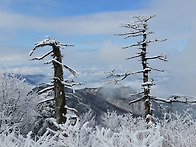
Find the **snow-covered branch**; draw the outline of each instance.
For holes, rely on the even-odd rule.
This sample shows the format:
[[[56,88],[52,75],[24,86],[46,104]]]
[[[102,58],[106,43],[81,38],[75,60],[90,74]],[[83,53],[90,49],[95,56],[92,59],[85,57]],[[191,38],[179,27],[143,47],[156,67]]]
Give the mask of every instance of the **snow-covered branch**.
[[[113,70],[109,72],[108,71],[109,75],[105,77],[107,78],[116,77],[120,79],[113,79],[114,83],[118,83],[118,82],[123,80],[129,76],[130,75],[134,74],[134,73],[126,71],[125,73],[121,74],[116,74],[112,73],[116,70],[113,69]],[[121,77],[123,78],[120,78]]]
[[[75,108],[71,108],[66,105],[63,107],[71,111],[78,112]]]
[[[138,31],[134,32],[130,32],[126,33],[115,34],[113,35],[122,36],[134,35],[142,33],[142,31]]]
[[[49,55],[54,51],[52,49],[51,51],[41,57],[37,57],[30,59],[33,60],[41,60],[48,56]]]
[[[72,46],[74,45],[62,44],[58,41],[55,39],[51,40],[49,36],[46,36],[46,40],[45,38],[44,40],[39,42],[35,44],[35,46],[31,52],[30,50],[29,56],[31,56],[37,48],[43,47],[46,46],[55,46],[59,48],[63,48],[71,46]]]
[[[48,61],[44,62],[44,66],[46,64],[52,64],[52,61]]]
[[[54,100],[54,97],[50,97],[50,98],[45,99],[39,102],[38,101],[38,105],[46,102]]]
[[[143,92],[138,92],[134,94],[131,94],[131,96],[135,96],[140,95],[145,93]]]
[[[128,58],[125,59],[127,60],[132,59],[142,56],[141,54],[133,56],[132,56]]]
[[[139,97],[141,98],[138,98],[129,102],[129,105],[140,101],[144,100],[144,97]]]
[[[108,77],[107,75],[106,78],[109,78],[116,77],[120,79],[113,79],[114,83],[118,83],[118,82],[123,80],[127,78],[128,76],[137,74],[142,73],[148,72],[152,70],[150,68],[146,68],[146,69],[133,72],[125,71],[125,73],[120,74],[116,73],[118,74],[114,74],[115,69],[112,70],[106,73],[109,73]]]
[[[141,45],[140,43],[135,43],[137,44],[133,44],[129,46],[122,47],[122,49],[125,49],[138,46],[142,46]]]
[[[173,95],[169,97],[169,99],[155,98],[156,97],[152,98],[152,100],[157,101],[168,103],[178,102],[179,103],[187,103],[185,104],[190,103],[196,103],[196,97],[187,96],[179,95]],[[194,99],[195,100],[190,100],[190,99]]]
[[[164,61],[169,61],[167,59],[167,55],[157,55],[159,56],[148,57],[144,58],[147,60],[154,59],[158,59]]]
[[[76,74],[76,72],[72,69],[66,65],[65,65],[58,61],[54,59],[52,59],[52,61],[62,66],[67,69],[75,76]]]
[[[54,86],[50,86],[48,87],[43,89],[38,92],[39,96],[40,95],[46,92],[54,89]]]
[[[123,38],[126,39],[132,37],[136,37],[146,35],[153,34],[154,32],[153,31],[147,32],[140,31],[143,33],[134,34],[132,35],[128,35],[125,37]]]
[[[141,45],[146,44],[154,42],[162,42],[168,40],[166,39],[159,39],[161,40],[157,39],[155,39],[153,40],[139,41],[135,44],[133,44],[129,46],[122,47],[122,49],[125,49],[138,46],[143,46]]]
[[[152,70],[160,72],[164,72],[164,70],[162,70],[154,68],[148,67],[149,68]]]

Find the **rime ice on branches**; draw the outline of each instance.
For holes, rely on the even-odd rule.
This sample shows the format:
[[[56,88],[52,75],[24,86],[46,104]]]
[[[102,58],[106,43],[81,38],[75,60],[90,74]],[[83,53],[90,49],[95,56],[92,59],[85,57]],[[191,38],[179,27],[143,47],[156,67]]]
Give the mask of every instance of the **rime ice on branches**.
[[[148,30],[148,21],[153,18],[155,17],[155,15],[147,17],[145,16],[138,16],[132,17],[136,20],[135,21],[125,24],[121,24],[121,27],[124,27],[130,30],[130,32],[119,34],[114,34],[120,36],[124,36],[124,40],[125,39],[136,37],[141,37],[141,41],[137,41],[136,43],[126,46],[122,47],[122,49],[126,49],[134,47],[138,48],[140,52],[136,53],[136,55],[127,58],[126,60],[128,60],[136,58],[140,58],[141,60],[142,70],[133,72],[130,72],[126,71],[125,73],[121,74],[115,74],[114,71],[116,70],[112,70],[107,77],[115,77],[114,82],[116,83],[125,79],[126,78],[131,75],[138,74],[142,74],[143,83],[141,84],[143,91],[135,94],[133,95],[141,95],[143,96],[139,98],[132,101],[130,101],[130,104],[141,101],[144,101],[145,109],[145,113],[146,121],[149,122],[151,121],[151,117],[146,117],[152,115],[151,102],[152,100],[156,100],[155,97],[150,95],[151,87],[156,84],[153,84],[154,80],[151,78],[149,78],[149,73],[153,70],[161,72],[165,71],[163,70],[153,68],[149,66],[149,60],[153,60],[158,59],[162,61],[167,61],[167,56],[162,54],[160,55],[149,57],[147,55],[147,47],[148,47],[150,43],[157,42],[162,42],[167,40],[165,39],[160,39],[148,40],[147,36],[154,33],[154,32]]]
[[[35,46],[31,52],[29,53],[30,57],[34,52],[37,49],[41,47],[50,46],[52,47],[52,50],[40,57],[36,57],[31,59],[32,60],[42,60],[50,55],[52,56],[52,60],[44,63],[45,64],[52,64],[54,71],[54,75],[53,80],[51,84],[48,84],[48,87],[38,92],[41,94],[50,90],[54,90],[55,95],[54,97],[56,105],[55,106],[55,117],[58,124],[60,124],[65,123],[67,118],[66,119],[67,109],[69,107],[66,107],[66,99],[64,87],[73,88],[74,85],[78,85],[72,80],[64,80],[63,75],[63,68],[67,69],[69,72],[75,76],[77,74],[76,73],[73,69],[62,63],[62,57],[61,50],[59,49],[63,49],[66,47],[72,46],[74,45],[62,44],[58,41],[54,39],[52,40],[47,36],[48,37],[44,40],[35,44]],[[80,84],[81,83],[77,84],[80,85]]]

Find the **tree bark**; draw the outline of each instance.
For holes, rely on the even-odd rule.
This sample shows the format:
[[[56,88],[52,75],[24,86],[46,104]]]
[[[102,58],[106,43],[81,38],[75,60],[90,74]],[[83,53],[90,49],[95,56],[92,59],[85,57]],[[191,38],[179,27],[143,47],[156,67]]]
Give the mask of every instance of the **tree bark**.
[[[66,122],[66,118],[67,110],[65,107],[66,103],[65,99],[65,95],[64,86],[61,81],[63,81],[63,68],[60,64],[53,61],[54,71],[54,84],[55,100],[56,104],[55,105],[55,114],[56,120],[58,124],[62,124]],[[53,59],[57,60],[58,62],[62,63],[62,56],[59,48],[58,47],[53,45]]]
[[[150,115],[150,116],[152,115],[151,106],[150,98],[149,93],[150,95],[150,90],[148,86],[146,84],[144,87],[143,85],[144,91],[144,98],[145,114],[146,121],[148,124],[151,120],[151,118],[146,116]],[[149,82],[148,81],[149,79],[148,75],[149,71],[148,70],[144,70],[148,67],[147,65],[147,63],[148,65],[146,57],[147,52],[146,50],[147,44],[145,43],[143,43],[142,46],[141,58],[142,62],[143,70],[143,83]],[[145,26],[144,24],[143,40],[144,41],[142,42],[146,42],[147,38],[147,36],[145,32],[146,32],[147,28],[146,24]]]

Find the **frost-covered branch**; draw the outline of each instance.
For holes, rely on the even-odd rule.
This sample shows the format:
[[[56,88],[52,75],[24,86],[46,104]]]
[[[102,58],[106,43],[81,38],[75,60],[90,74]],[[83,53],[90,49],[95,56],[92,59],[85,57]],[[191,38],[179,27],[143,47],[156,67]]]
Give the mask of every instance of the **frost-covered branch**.
[[[125,73],[120,74],[116,73],[118,74],[114,74],[115,69],[112,70],[106,73],[109,73],[108,77],[107,75],[106,78],[110,78],[114,77],[115,78],[120,78],[118,79],[113,79],[114,83],[118,83],[118,82],[123,80],[127,78],[128,76],[137,74],[142,73],[148,72],[152,70],[150,68],[146,68],[143,70],[141,70],[133,72],[125,71]]]
[[[54,99],[54,97],[50,97],[50,98],[45,99],[39,102],[38,101],[38,105],[49,101],[53,101]]]
[[[68,110],[76,112],[78,112],[75,108],[71,108],[66,105],[64,107]]]
[[[179,95],[172,95],[168,98],[170,99],[155,98],[156,97],[152,98],[152,100],[157,101],[168,103],[172,103],[176,102],[181,103],[187,103],[185,104],[190,103],[196,103],[196,97],[187,96]],[[195,100],[190,100],[193,99]]]
[[[108,72],[109,74],[109,75],[105,77],[107,78],[111,78],[112,77],[116,78],[116,77],[120,79],[113,79],[114,83],[118,83],[118,82],[123,80],[127,78],[128,76],[133,75],[138,73],[142,73],[143,71],[144,70],[133,72],[125,71],[125,73],[121,74],[116,74],[112,73],[116,70],[114,68],[112,71]]]
[[[122,47],[122,49],[125,49],[138,46],[143,46],[141,45],[146,44],[154,42],[163,42],[167,40],[168,39],[156,39],[152,40],[139,41],[135,44],[133,44],[129,46]]]
[[[138,55],[132,56],[128,58],[125,59],[127,60],[132,59],[143,56],[140,54]]]
[[[65,91],[64,86],[68,87],[73,89],[73,93],[74,91],[73,86],[77,84],[73,83],[64,83],[63,71],[63,67],[65,68],[75,76],[76,74],[76,73],[73,69],[62,63],[62,57],[61,50],[59,49],[69,46],[74,46],[72,45],[62,44],[58,41],[55,39],[51,40],[50,37],[47,37],[46,39],[42,41],[35,44],[35,46],[29,55],[31,56],[37,48],[48,46],[52,46],[52,50],[41,57],[37,57],[32,59],[33,60],[41,60],[48,56],[48,55],[52,54],[53,59],[51,61],[43,63],[46,64],[53,64],[54,74],[54,78],[53,85],[49,87],[42,89],[44,90],[39,91],[39,94],[41,94],[50,90],[54,90],[55,96],[55,117],[58,124],[61,124],[66,122],[67,118],[65,116],[67,115],[63,113],[66,113],[64,106],[66,103],[65,95]]]
[[[147,35],[155,33],[153,31],[147,32],[145,32],[142,30],[139,31],[126,33],[116,34],[113,35],[122,36],[127,36],[123,38],[126,39],[131,37],[134,37],[143,36],[144,34]]]
[[[141,86],[145,87],[146,86],[151,87],[149,86],[156,85],[152,82],[155,80],[151,79],[151,81],[148,81],[141,84]]]
[[[154,59],[158,59],[164,61],[169,61],[167,59],[167,55],[157,55],[159,56],[147,57],[146,56],[146,60]]]
[[[51,51],[41,57],[37,57],[30,59],[33,60],[42,60],[43,59],[52,53],[53,53],[53,50],[51,50]]]
[[[138,46],[142,46],[141,45],[140,43],[135,43],[137,44],[133,44],[129,46],[122,47],[122,49],[125,49]]]
[[[137,102],[144,100],[144,97],[139,97],[141,98],[138,98],[129,102],[129,106],[130,105]]]
[[[74,45],[62,44],[58,41],[55,39],[51,40],[49,36],[46,36],[46,40],[45,38],[44,40],[39,42],[35,44],[35,46],[31,52],[30,50],[29,56],[31,56],[37,48],[48,46],[55,46],[59,48],[63,48],[71,46],[72,46]]]
[[[43,89],[38,92],[39,96],[40,95],[48,91],[53,90],[54,90],[54,86],[50,86],[48,87]]]
[[[154,68],[148,67],[149,68],[152,70],[160,72],[164,72],[166,70],[162,70]]]
[[[167,61],[167,59],[165,55],[161,55],[149,57],[147,57],[147,48],[150,43],[157,42],[163,42],[167,40],[168,39],[160,39],[148,40],[148,35],[155,33],[152,31],[148,31],[148,24],[147,22],[151,19],[155,17],[155,15],[151,15],[153,16],[134,16],[135,20],[126,24],[121,24],[121,27],[129,28],[130,30],[128,33],[114,34],[120,36],[125,36],[124,39],[130,38],[133,37],[137,37],[142,36],[141,41],[137,41],[136,43],[126,46],[122,47],[122,49],[126,49],[134,47],[137,47],[140,51],[141,52],[133,56],[127,58],[126,60],[132,59],[140,57],[141,64],[143,70],[141,70],[134,72],[130,72],[126,71],[125,73],[121,74],[116,74],[112,73],[116,70],[112,70],[107,77],[112,77],[117,78],[119,79],[114,79],[115,84],[116,83],[123,80],[129,76],[135,74],[142,73],[143,77],[143,79],[142,77],[143,82],[141,85],[143,90],[145,90],[140,94],[143,94],[143,97],[139,98],[136,99],[130,102],[130,104],[143,100],[144,100],[146,121],[150,123],[151,117],[147,117],[152,115],[151,104],[151,99],[154,98],[154,99],[157,97],[150,96],[151,86],[155,85],[152,80],[154,79],[150,80],[149,75],[150,71],[153,70],[164,72],[163,71],[155,68],[152,68],[148,66],[148,60],[155,59],[164,60],[162,61]]]
[[[143,92],[138,92],[134,94],[131,94],[131,96],[135,96],[140,95],[145,93]]]
[[[52,61],[62,66],[67,69],[75,76],[76,74],[76,72],[71,68],[66,65],[65,65],[58,61],[54,59],[52,59]]]

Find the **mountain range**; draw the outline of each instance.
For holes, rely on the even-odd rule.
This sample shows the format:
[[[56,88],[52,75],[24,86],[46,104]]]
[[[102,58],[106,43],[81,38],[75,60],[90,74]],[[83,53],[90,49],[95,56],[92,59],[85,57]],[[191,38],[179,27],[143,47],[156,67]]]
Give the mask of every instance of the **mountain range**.
[[[114,111],[118,114],[121,114],[130,113],[134,116],[143,116],[144,114],[144,106],[142,101],[129,105],[129,101],[141,96],[132,96],[130,95],[136,93],[136,91],[130,87],[120,86],[122,87],[114,87],[106,86],[108,87],[91,88],[87,88],[79,89],[75,90],[75,97],[73,97],[69,99],[67,99],[67,105],[74,108],[78,111],[78,115],[81,115],[91,111],[92,115],[97,116],[94,118],[98,121],[101,116],[108,111]],[[161,104],[159,103],[154,102],[152,103],[153,109],[154,109],[153,114],[158,117],[162,117],[165,113],[169,112],[178,113],[182,113],[185,111],[189,112],[193,117],[194,118],[196,118],[196,106],[195,104],[187,105],[189,104],[175,103],[170,104],[166,103]],[[45,75],[39,74],[37,75],[22,75],[22,77],[26,79],[26,81],[33,85],[44,82],[46,79]],[[66,91],[71,92],[71,90],[69,89],[65,89]]]

